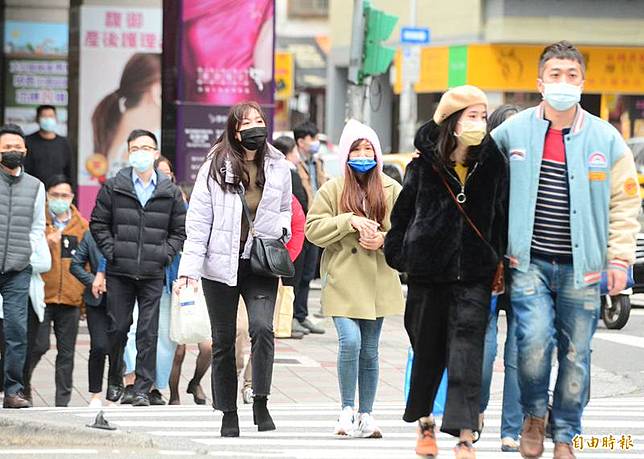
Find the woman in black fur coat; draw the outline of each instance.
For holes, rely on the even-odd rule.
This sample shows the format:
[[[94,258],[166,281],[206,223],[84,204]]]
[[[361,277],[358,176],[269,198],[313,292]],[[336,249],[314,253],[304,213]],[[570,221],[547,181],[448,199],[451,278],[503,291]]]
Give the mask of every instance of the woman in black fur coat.
[[[408,275],[408,293],[405,316],[405,325],[414,353],[410,389],[404,420],[410,422],[419,421],[419,434],[416,449],[417,455],[433,457],[437,454],[432,411],[434,400],[444,369],[448,371],[447,399],[441,430],[460,439],[454,450],[457,459],[474,459],[473,438],[478,426],[484,340],[494,275],[505,250],[507,205],[507,165],[504,157],[486,131],[487,98],[481,90],[472,86],[461,86],[444,93],[432,120],[422,126],[416,134],[415,145],[420,154],[408,167],[402,191],[391,215],[392,226],[387,236],[384,249],[388,264]],[[480,235],[465,218],[456,201],[460,204]]]

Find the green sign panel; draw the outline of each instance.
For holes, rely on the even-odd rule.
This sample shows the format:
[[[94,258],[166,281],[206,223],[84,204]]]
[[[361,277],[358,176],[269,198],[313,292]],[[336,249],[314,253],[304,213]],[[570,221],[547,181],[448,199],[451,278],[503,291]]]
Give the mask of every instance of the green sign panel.
[[[453,46],[449,48],[448,82],[448,86],[449,88],[466,84],[467,78],[467,46]]]

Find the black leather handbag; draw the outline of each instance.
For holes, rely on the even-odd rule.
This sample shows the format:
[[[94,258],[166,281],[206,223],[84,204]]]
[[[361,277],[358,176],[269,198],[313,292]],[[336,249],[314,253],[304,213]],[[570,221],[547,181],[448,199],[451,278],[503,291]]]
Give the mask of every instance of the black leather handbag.
[[[284,242],[287,232],[284,228],[282,237],[278,239],[266,238],[261,238],[256,235],[255,229],[243,190],[239,189],[238,193],[242,202],[245,215],[249,224],[249,234],[253,238],[250,257],[250,265],[253,273],[261,276],[278,278],[281,277],[288,278],[295,276],[295,268],[289,254]]]

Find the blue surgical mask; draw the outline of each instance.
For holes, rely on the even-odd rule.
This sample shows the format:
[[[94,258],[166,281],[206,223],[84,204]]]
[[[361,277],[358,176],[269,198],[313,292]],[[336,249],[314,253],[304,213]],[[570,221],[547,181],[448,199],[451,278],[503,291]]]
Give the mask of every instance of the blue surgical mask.
[[[56,215],[60,215],[66,213],[70,208],[70,202],[64,199],[49,199],[48,204],[50,211]]]
[[[134,168],[138,173],[142,173],[148,171],[153,167],[154,161],[154,153],[140,150],[133,152],[129,155],[129,162],[130,166]]]
[[[320,143],[319,141],[315,141],[311,143],[309,147],[309,153],[314,154],[315,154],[319,151],[320,147]]]
[[[40,128],[44,131],[49,132],[54,132],[56,128],[57,124],[57,122],[55,118],[47,117],[42,117],[44,118],[40,118],[39,123]]]
[[[347,163],[352,170],[358,173],[362,173],[363,174],[370,171],[377,165],[377,161],[372,158],[356,158],[354,159],[350,159]]]
[[[564,111],[568,110],[580,102],[581,94],[581,87],[576,85],[565,83],[544,83],[544,91],[543,96],[547,103],[556,111]]]

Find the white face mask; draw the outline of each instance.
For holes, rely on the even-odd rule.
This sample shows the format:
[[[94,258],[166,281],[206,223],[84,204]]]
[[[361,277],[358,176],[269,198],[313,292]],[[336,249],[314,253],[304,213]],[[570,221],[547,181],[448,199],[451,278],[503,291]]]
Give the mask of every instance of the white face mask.
[[[457,122],[462,126],[461,134],[453,133],[464,146],[475,146],[480,144],[485,137],[487,130],[487,126],[486,121],[478,121],[465,119],[465,120]]]
[[[578,103],[579,103],[581,96],[581,86],[565,83],[543,83],[544,88],[543,97],[546,102],[556,111],[567,111]]]

